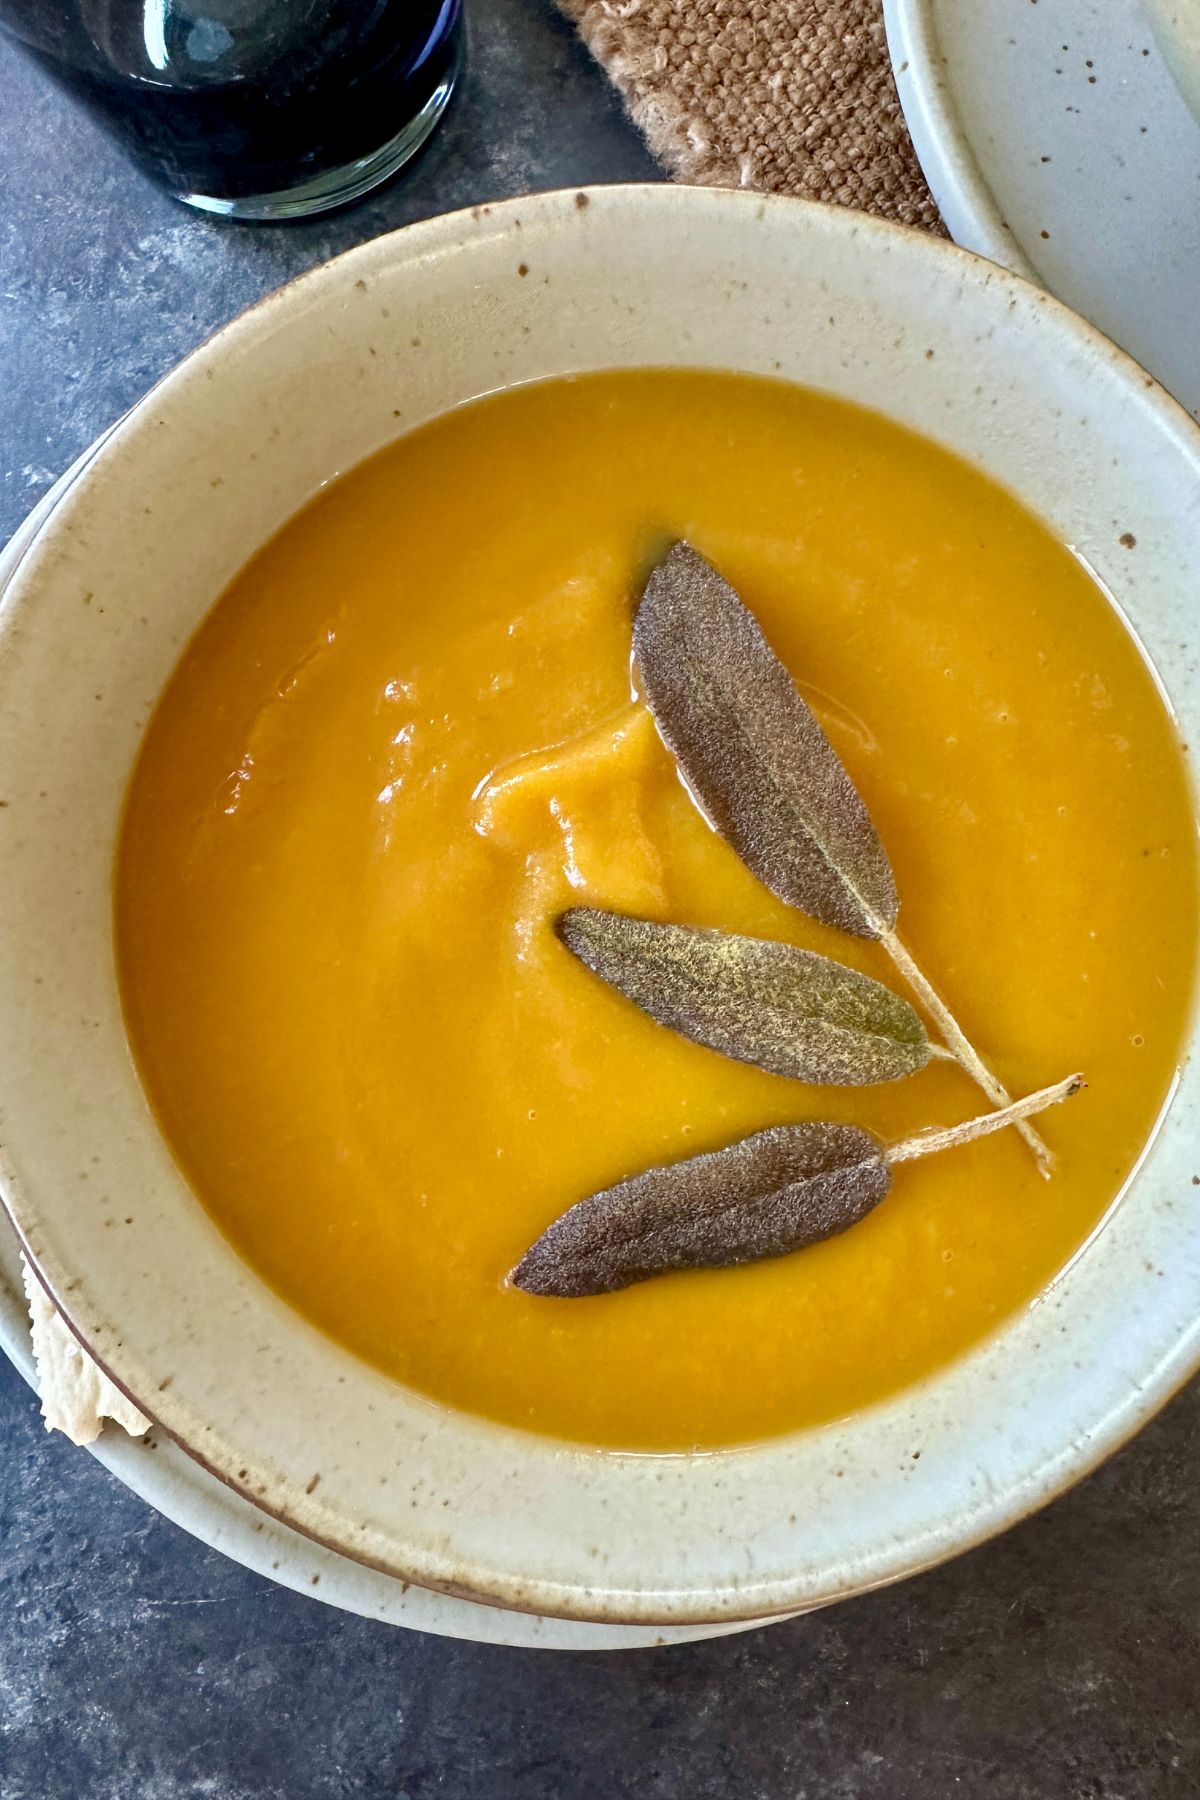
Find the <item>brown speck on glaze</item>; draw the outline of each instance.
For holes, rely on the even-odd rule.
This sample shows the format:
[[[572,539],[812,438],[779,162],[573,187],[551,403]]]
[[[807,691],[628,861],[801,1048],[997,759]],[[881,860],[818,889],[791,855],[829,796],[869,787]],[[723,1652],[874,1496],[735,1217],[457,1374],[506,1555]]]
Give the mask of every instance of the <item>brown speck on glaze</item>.
[[[1127,549],[1133,549],[1136,545],[1136,538],[1132,532],[1127,531],[1122,533],[1119,539],[1120,544]]]
[[[1048,240],[1050,236],[1049,230],[1041,229],[1040,235],[1043,240]]]
[[[355,283],[355,288],[364,293],[368,291],[368,285],[365,279],[359,277]]]
[[[321,1479],[320,1473],[316,1473],[310,1479],[305,1488],[305,1493],[310,1496],[315,1490]]]
[[[411,347],[416,348],[421,347],[422,340],[418,337],[413,336],[410,340]]]
[[[158,1385],[158,1392],[164,1392],[170,1387],[174,1379],[172,1375],[167,1375]]]
[[[529,266],[524,261],[518,265],[517,272],[520,278],[526,277],[529,272]]]
[[[320,1581],[320,1577],[319,1573],[314,1573],[311,1578],[311,1585],[315,1587]]]
[[[926,360],[933,360],[935,356],[935,352],[933,348],[926,348],[925,355]]]
[[[590,197],[585,192],[577,192],[575,196],[575,205],[578,210],[584,210],[590,205]]]

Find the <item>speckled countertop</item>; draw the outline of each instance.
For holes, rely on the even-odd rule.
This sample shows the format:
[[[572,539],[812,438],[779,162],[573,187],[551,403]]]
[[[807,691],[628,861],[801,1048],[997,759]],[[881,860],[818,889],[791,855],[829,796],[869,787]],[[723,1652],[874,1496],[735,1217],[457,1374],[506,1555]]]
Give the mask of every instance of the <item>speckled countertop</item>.
[[[785,1626],[703,1646],[589,1657],[455,1645],[345,1616],[247,1573],[155,1516],[86,1454],[43,1434],[33,1398],[6,1363],[0,1369],[0,1800],[306,1800],[310,1796],[379,1795],[394,1800],[727,1800],[1027,1800],[1193,1800],[1200,1790],[1200,1386],[1194,1384],[1139,1440],[1082,1487],[993,1545],[906,1585]],[[262,293],[338,250],[431,212],[540,187],[657,176],[605,83],[545,0],[475,0],[470,71],[448,122],[410,175],[343,216],[301,227],[221,227],[191,216],[154,191],[6,45],[0,58],[0,540],[90,440],[196,341]]]

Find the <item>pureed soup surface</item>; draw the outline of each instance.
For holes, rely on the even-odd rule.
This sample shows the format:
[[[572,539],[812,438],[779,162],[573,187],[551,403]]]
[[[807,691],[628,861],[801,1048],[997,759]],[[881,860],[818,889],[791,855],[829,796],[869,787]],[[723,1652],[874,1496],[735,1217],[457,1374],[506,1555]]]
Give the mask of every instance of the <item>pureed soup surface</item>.
[[[240,574],[189,647],[151,723],[132,786],[117,873],[117,939],[128,1021],[145,1082],[184,1172],[231,1240],[285,1297],[347,1346],[435,1399],[546,1433],[633,1449],[718,1446],[828,1420],[887,1394],[965,1350],[1041,1291],[1101,1219],[1151,1131],[1176,1065],[1189,1006],[1197,925],[1196,826],[1180,746],[1138,650],[1092,578],[1036,520],[977,472],[876,416],[778,382],[653,370],[519,388],[459,410],[401,440],[321,493]],[[901,934],[1015,1095],[1084,1069],[1089,1090],[1037,1122],[1060,1162],[1048,1184],[1013,1131],[899,1168],[888,1199],[846,1235],[773,1262],[663,1277],[598,1299],[536,1299],[504,1285],[507,1270],[566,1206],[623,1177],[775,1124],[822,1117],[862,1124],[887,1140],[986,1111],[987,1101],[952,1064],[873,1089],[807,1087],[725,1059],[658,1026],[573,960],[551,929],[559,911],[580,903],[796,941],[901,985],[878,946],[819,926],[771,897],[703,821],[630,686],[630,620],[647,564],[672,536],[686,536],[730,579],[789,665],[863,793],[896,869]]]

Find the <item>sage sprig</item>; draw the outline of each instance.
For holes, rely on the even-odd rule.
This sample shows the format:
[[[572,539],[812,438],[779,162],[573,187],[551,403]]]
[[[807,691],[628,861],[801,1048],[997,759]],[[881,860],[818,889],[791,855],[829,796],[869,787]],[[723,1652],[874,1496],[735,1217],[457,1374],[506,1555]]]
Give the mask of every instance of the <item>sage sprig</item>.
[[[858,1086],[901,1079],[922,1069],[940,1049],[931,1045],[919,1015],[910,1004],[878,982],[831,959],[782,942],[658,922],[590,908],[574,908],[559,917],[558,935],[575,956],[659,1023],[725,1055],[779,1075],[812,1083]]]
[[[863,801],[822,728],[752,615],[722,576],[689,545],[678,541],[650,575],[634,623],[634,652],[643,690],[661,734],[699,805],[753,873],[785,902],[836,928],[878,939],[933,1020],[949,1050],[998,1109],[1008,1107],[1011,1097],[963,1032],[956,1018],[897,935],[898,897],[890,863]],[[1053,1167],[1050,1151],[1022,1114],[1013,1120],[1047,1176]]]
[[[650,1169],[572,1206],[539,1237],[510,1274],[510,1284],[532,1295],[565,1298],[587,1297],[613,1291],[672,1270],[723,1267],[781,1256],[844,1232],[867,1216],[889,1193],[894,1166],[960,1145],[1025,1119],[1072,1096],[1085,1084],[1078,1075],[962,1125],[925,1132],[891,1146],[858,1127],[822,1122],[770,1128],[713,1153]]]

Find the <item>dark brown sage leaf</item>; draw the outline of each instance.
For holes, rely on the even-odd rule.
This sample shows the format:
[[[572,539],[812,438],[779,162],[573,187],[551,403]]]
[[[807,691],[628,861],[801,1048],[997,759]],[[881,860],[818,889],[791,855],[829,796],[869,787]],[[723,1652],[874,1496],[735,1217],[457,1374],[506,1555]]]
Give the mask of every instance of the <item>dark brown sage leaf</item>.
[[[662,735],[703,809],[754,874],[782,899],[834,927],[873,938],[894,925],[899,903],[888,859],[859,794],[820,725],[750,613],[727,582],[691,546],[679,541],[652,572],[636,615],[633,646],[646,697]]]
[[[784,943],[661,923],[589,908],[575,908],[558,920],[559,937],[580,960],[661,1024],[723,1054],[786,1077],[821,1084],[862,1085],[903,1078],[925,1067],[931,1052],[923,1024],[913,1008],[885,986],[830,959]]]
[[[1087,1085],[1078,1073],[990,1113],[887,1146],[857,1127],[821,1122],[769,1129],[714,1153],[651,1169],[571,1207],[546,1230],[508,1277],[512,1284],[530,1293],[552,1297],[582,1297],[614,1290],[669,1270],[724,1266],[786,1254],[848,1229],[868,1214],[889,1191],[892,1166],[972,1143],[1070,1099]]]
[[[884,1198],[892,1180],[880,1143],[857,1127],[826,1123],[771,1128],[719,1151],[649,1170],[574,1205],[546,1230],[511,1273],[511,1283],[529,1293],[549,1297],[582,1297],[613,1291],[670,1270],[725,1266],[780,1256],[846,1230],[858,1222]]]

